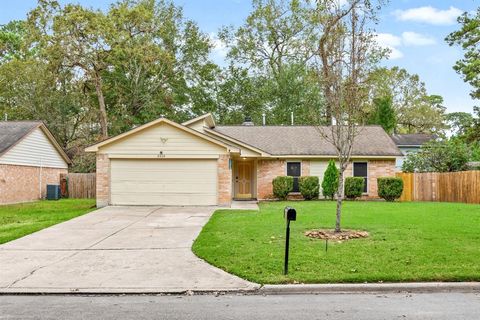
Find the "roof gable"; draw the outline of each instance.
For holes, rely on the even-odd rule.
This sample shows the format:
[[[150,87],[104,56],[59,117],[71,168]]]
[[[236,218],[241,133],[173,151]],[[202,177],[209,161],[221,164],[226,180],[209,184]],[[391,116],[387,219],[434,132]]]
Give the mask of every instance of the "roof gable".
[[[138,144],[139,142],[137,137],[141,137],[141,133],[145,133],[154,128],[159,126],[166,125],[184,133],[186,135],[193,139],[197,139],[206,143],[229,150],[230,146],[218,140],[212,138],[206,135],[184,126],[164,118],[160,118],[141,126],[98,143],[88,147],[84,150],[87,152],[96,152],[100,149],[106,149],[113,145],[117,145],[122,142],[128,143],[128,139],[135,139]],[[155,143],[163,143],[159,136]],[[159,149],[163,149],[162,145],[159,145]],[[164,139],[169,139],[168,137],[164,137]]]
[[[42,123],[38,121],[0,121],[0,156],[2,155],[35,129],[39,127]]]
[[[71,163],[70,159],[43,122],[39,121],[2,121],[0,124],[0,157],[7,153],[10,150],[31,134],[38,128],[39,128],[51,144],[67,164]]]

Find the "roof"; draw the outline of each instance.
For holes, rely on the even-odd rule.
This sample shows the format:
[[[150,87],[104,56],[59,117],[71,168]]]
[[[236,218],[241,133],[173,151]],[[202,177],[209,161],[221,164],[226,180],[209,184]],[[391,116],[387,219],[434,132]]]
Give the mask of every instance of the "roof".
[[[0,155],[2,155],[20,141],[31,132],[43,124],[39,121],[0,121]]]
[[[199,137],[208,141],[226,148],[230,150],[234,150],[235,148],[231,146],[226,144],[221,141],[214,138],[206,135],[188,127],[169,120],[165,118],[160,118],[153,121],[147,123],[141,126],[137,127],[115,136],[111,137],[87,147],[85,150],[87,152],[97,152],[100,147],[110,144],[114,142],[125,138],[131,135],[161,123],[165,123],[170,125],[174,127],[187,132],[195,136]]]
[[[421,133],[417,133],[413,134],[393,134],[391,137],[397,146],[420,146],[429,141],[435,138],[434,135],[427,134]]]
[[[207,124],[209,128],[211,128],[215,127],[215,122],[213,117],[211,113],[208,113],[195,118],[194,118],[182,123],[183,126],[190,126],[190,125],[199,121],[203,121]]]
[[[272,155],[282,156],[283,155],[336,156],[336,151],[329,141],[325,139],[315,126],[217,126],[212,130],[223,135],[245,143]],[[392,140],[380,126],[361,126],[354,142],[352,156],[401,156],[402,154]],[[326,133],[330,132],[330,127],[320,127]]]
[[[4,154],[27,136],[36,129],[39,128],[42,130],[52,144],[60,154],[65,161],[69,164],[71,163],[71,160],[62,148],[55,139],[53,135],[42,121],[0,121],[0,157]]]

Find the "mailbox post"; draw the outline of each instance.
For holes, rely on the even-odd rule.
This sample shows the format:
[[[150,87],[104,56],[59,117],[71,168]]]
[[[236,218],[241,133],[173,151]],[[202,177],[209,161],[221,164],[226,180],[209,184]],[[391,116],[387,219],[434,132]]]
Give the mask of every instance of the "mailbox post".
[[[286,237],[285,252],[284,271],[284,275],[288,275],[288,269],[289,249],[290,228],[290,221],[296,221],[296,210],[293,208],[287,206],[284,210],[284,217],[286,220]]]

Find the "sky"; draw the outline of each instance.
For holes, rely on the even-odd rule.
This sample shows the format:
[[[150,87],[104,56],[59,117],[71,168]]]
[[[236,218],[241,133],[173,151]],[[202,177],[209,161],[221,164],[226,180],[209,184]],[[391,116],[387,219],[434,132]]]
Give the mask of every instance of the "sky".
[[[418,74],[420,78],[426,85],[429,94],[437,94],[443,96],[447,112],[455,112],[459,111],[472,112],[474,105],[479,105],[478,101],[473,101],[469,95],[471,87],[462,80],[461,76],[452,69],[454,63],[464,55],[460,47],[449,47],[444,40],[449,33],[460,28],[455,19],[464,11],[474,11],[480,4],[480,0],[390,0],[388,4],[382,8],[379,17],[379,24],[375,27],[378,34],[377,40],[382,46],[387,47],[391,50],[390,58],[382,63],[388,67],[397,66],[404,68],[410,73]],[[197,22],[201,29],[214,39],[220,27],[227,25],[240,26],[251,10],[251,0],[173,0],[176,4],[182,6],[186,17]],[[36,0],[0,0],[0,25],[15,19],[24,19],[26,15],[36,4]],[[60,0],[61,3],[79,3],[85,6],[106,10],[114,0]],[[217,46],[212,55],[218,64],[222,64],[224,57],[225,51],[222,45],[216,42]]]

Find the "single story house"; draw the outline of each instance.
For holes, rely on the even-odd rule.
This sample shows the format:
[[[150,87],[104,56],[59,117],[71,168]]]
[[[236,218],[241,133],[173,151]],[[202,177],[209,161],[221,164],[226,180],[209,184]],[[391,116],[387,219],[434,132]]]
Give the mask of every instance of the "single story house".
[[[68,172],[68,167],[70,160],[43,122],[37,121],[0,121],[0,204],[5,204],[31,201],[41,199],[46,196],[46,184],[59,184],[60,180],[60,174]]]
[[[97,206],[116,205],[215,205],[230,206],[232,199],[267,199],[272,197],[272,180],[277,176],[289,175],[295,177],[313,175],[322,179],[329,160],[335,158],[334,149],[313,126],[255,126],[250,123],[237,126],[217,126],[210,113],[180,124],[161,118],[88,147],[85,151],[97,153]],[[402,155],[390,137],[379,125],[361,127],[353,149],[352,162],[347,171],[347,176],[360,176],[365,178],[365,196],[377,197],[377,177],[394,175],[396,157]]]
[[[422,145],[436,137],[433,135],[421,133],[416,133],[414,134],[394,134],[391,136],[393,140],[402,154],[402,156],[397,157],[396,162],[396,170],[401,172],[403,163],[406,157],[410,153],[415,153],[419,151]]]

